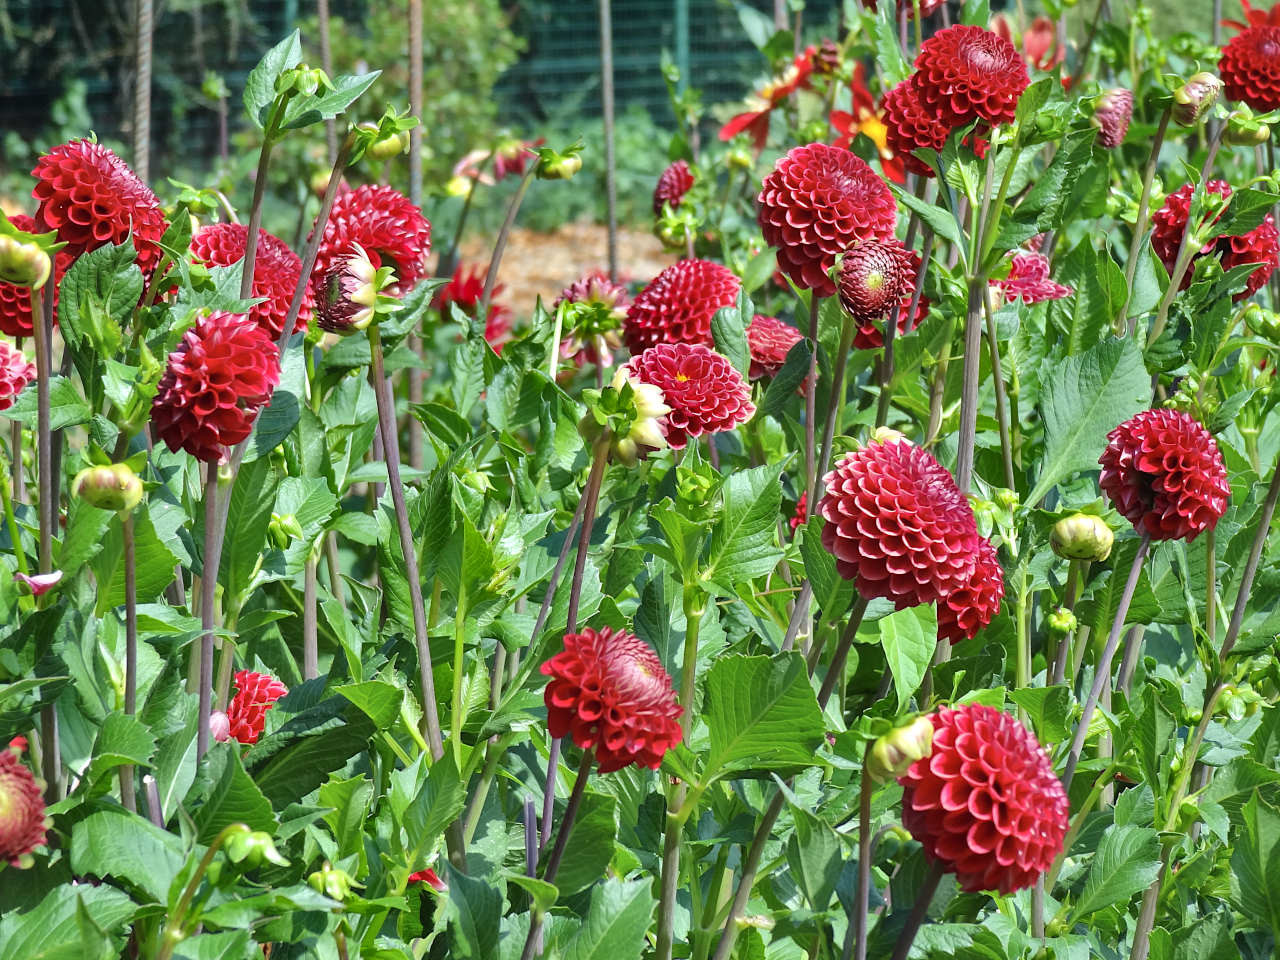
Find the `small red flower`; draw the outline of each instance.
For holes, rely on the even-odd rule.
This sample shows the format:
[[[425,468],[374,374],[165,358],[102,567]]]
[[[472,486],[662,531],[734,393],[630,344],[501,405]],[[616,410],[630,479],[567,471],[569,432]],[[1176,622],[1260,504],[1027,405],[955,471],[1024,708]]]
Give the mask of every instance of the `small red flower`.
[[[686,161],[681,159],[670,164],[659,177],[653,196],[654,215],[661,215],[664,204],[669,204],[673,209],[678,207],[686,193],[691,189],[694,183],[694,178]]]
[[[31,294],[28,288],[0,282],[0,333],[17,339],[33,335]],[[63,250],[58,252],[54,259],[54,322],[57,323],[57,306],[59,285],[66,271],[73,261],[73,257]],[[30,233],[36,231],[36,225],[31,217],[21,214],[9,216],[10,223],[19,230]]]
[[[1225,95],[1230,99],[1243,102],[1258,111],[1269,111],[1280,108],[1280,12],[1280,4],[1267,13],[1256,11],[1244,0],[1243,5],[1248,21],[1247,25],[1232,21],[1224,21],[1241,31],[1224,46],[1218,68]]]
[[[896,204],[888,186],[863,160],[851,153],[820,142],[794,148],[778,160],[774,170],[764,179],[759,199],[758,220],[766,243],[777,248],[778,265],[798,286],[811,289],[819,296],[832,296],[836,289],[828,274],[836,256],[858,241],[871,239],[888,240],[896,229]]]
[[[775,376],[782,367],[791,348],[803,338],[799,330],[773,317],[756,314],[746,331],[751,360],[749,372],[750,379]]]
[[[632,353],[637,354],[651,346],[663,343],[679,343],[712,344],[711,321],[717,311],[736,303],[741,287],[739,279],[724,265],[700,259],[685,259],[667,267],[638,294],[628,311],[624,329],[625,342]]]
[[[980,544],[972,508],[948,471],[927,452],[904,439],[872,443],[847,454],[824,479],[826,492],[817,508],[824,521],[822,544],[835,557],[838,574],[853,581],[864,598],[887,597],[900,609],[942,599],[971,582]]]
[[[756,408],[752,402],[749,384],[725,357],[700,344],[666,343],[651,347],[629,361],[625,366],[631,376],[660,388],[671,411],[663,419],[664,434],[671,449],[684,449],[689,438],[730,430],[754,416]]]
[[[17,349],[5,341],[0,341],[0,410],[5,410],[12,406],[17,397],[36,376],[36,367]]]
[[[544,692],[550,733],[557,738],[570,735],[580,748],[594,751],[601,773],[613,772],[632,764],[657,770],[666,751],[680,743],[684,734],[678,721],[683,712],[670,678],[653,649],[631,633],[605,628],[598,632],[590,628],[564,635],[564,650],[540,666],[541,673],[551,678]]]
[[[998,614],[1005,591],[1003,573],[995,550],[987,538],[980,538],[974,571],[967,584],[958,587],[937,605],[938,637],[947,639],[953,644],[973,637]]]
[[[957,25],[942,30],[924,41],[915,62],[916,70],[910,79],[920,103],[942,123],[952,129],[979,119],[993,126],[1010,122],[1014,119],[1017,101],[1030,82],[1026,65],[1011,42],[991,31],[968,25]]]
[[[897,328],[896,332],[899,336],[915,329],[928,314],[931,301],[922,294],[917,304],[914,315],[908,316],[922,260],[918,252],[906,249],[902,265],[903,272],[901,285],[902,293],[896,312]],[[883,327],[885,322],[881,319],[860,324],[854,336],[853,345],[856,349],[880,349],[884,343]]]
[[[802,491],[797,502],[794,513],[789,522],[791,530],[794,532],[800,526],[807,522],[807,491]]]
[[[424,883],[430,886],[438,892],[444,893],[448,891],[448,886],[431,867],[426,869],[412,873],[407,879],[407,883],[411,885]]]
[[[1110,432],[1107,445],[1099,461],[1102,467],[1099,485],[1113,505],[1139,532],[1148,534],[1153,540],[1194,539],[1204,530],[1214,527],[1226,509],[1231,491],[1223,458],[1212,435],[1196,419],[1186,413],[1169,409],[1145,410]]]
[[[478,266],[459,263],[448,283],[437,291],[433,305],[447,321],[451,316],[451,307],[456,305],[467,317],[476,318],[483,295],[486,271]],[[513,327],[512,311],[497,299],[506,287],[498,282],[492,290],[484,334],[487,341],[499,355],[506,342],[510,339]]]
[[[397,283],[388,293],[405,294],[428,272],[427,257],[430,250],[431,226],[418,207],[392,187],[384,185],[363,185],[355,189],[339,193],[326,226],[311,280],[313,285],[320,283],[338,258],[349,254],[351,243],[358,243],[368,254],[375,267],[393,265]]]
[[[1070,296],[1075,292],[1072,288],[1058,284],[1049,278],[1050,262],[1044,255],[1037,253],[1015,253],[1012,258],[1012,264],[1007,278],[990,281],[990,285],[1001,291],[1008,302],[1020,298],[1025,304],[1033,304],[1048,300],[1061,299]]]
[[[996,890],[1005,895],[1030,886],[1048,869],[1062,849],[1068,825],[1069,803],[1064,789],[1043,749],[1029,731],[1012,716],[984,705],[970,704],[954,709],[944,709],[929,716],[935,731],[930,755],[916,761],[898,781],[903,787],[903,824],[923,846],[927,857],[955,875],[963,891]]]
[[[810,77],[813,71],[816,48],[810,45],[793,60],[784,73],[765,86],[748,100],[748,104],[752,109],[737,115],[722,127],[719,136],[722,141],[727,141],[743,131],[750,133],[755,149],[762,150],[767,140],[771,111],[802,87],[808,87]]]
[[[228,707],[227,713],[230,729],[230,736],[241,744],[251,745],[257,742],[265,727],[265,714],[278,700],[289,692],[285,685],[270,675],[247,671],[239,671],[234,675],[236,691]]]
[[[1099,129],[1098,142],[1107,149],[1114,149],[1124,141],[1131,121],[1133,109],[1133,95],[1130,90],[1123,88],[1113,88],[1106,91],[1099,99],[1094,113],[1093,122]]]
[[[266,298],[250,309],[247,315],[276,338],[280,336],[301,272],[301,259],[284,241],[260,228],[255,257],[252,298]],[[201,228],[192,238],[191,251],[193,258],[211,266],[221,267],[230,266],[244,259],[248,231],[245,225],[230,223],[216,223]],[[308,285],[293,332],[305,330],[312,315],[314,300],[312,288]]]
[[[157,434],[173,451],[186,450],[201,461],[217,463],[228,448],[248,437],[260,409],[267,403],[280,377],[279,355],[269,334],[245,315],[216,312],[202,318],[187,332],[178,348],[169,356],[168,365],[153,402],[153,422]]]
[[[885,129],[886,147],[901,158],[906,170],[927,177],[935,176],[934,168],[914,155],[914,150],[925,149],[940,152],[951,129],[922,104],[911,80],[904,80],[883,94],[880,107]]]
[[[49,824],[40,786],[29,768],[22,764],[20,759],[27,746],[26,738],[19,736],[11,740],[7,748],[0,752],[0,861],[19,868],[30,866],[33,852],[46,843],[46,832]]]
[[[131,235],[139,267],[147,274],[162,257],[158,243],[167,227],[157,197],[112,150],[86,139],[80,139],[59,145],[40,158],[32,174],[38,181],[32,193],[39,205],[35,218],[38,230],[56,230],[60,241],[67,242],[66,255],[74,257],[109,243],[120,244]]]
[[[843,308],[860,327],[869,327],[885,319],[890,312],[896,312],[905,292],[909,295],[915,276],[910,254],[896,236],[885,240],[874,239],[858,242],[845,252],[839,273],[837,293]]]

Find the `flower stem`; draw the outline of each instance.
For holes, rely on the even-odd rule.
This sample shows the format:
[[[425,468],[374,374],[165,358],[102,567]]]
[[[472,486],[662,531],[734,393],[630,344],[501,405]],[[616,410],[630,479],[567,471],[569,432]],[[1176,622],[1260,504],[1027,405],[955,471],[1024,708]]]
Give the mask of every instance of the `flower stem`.
[[[993,145],[987,152],[981,209],[972,222],[969,267],[970,272],[964,333],[964,365],[958,438],[956,481],[961,491],[967,494],[971,488],[977,421],[981,372],[980,365],[982,330],[982,304],[986,294],[984,259],[985,240],[984,230],[991,207],[991,194],[996,150]],[[1010,158],[1010,170],[1017,155]]]
[[[136,713],[137,687],[137,639],[136,558],[134,528],[132,511],[122,516],[122,534],[124,551],[126,623],[124,712],[131,717]],[[132,765],[121,766],[119,775],[122,803],[126,809],[136,812],[137,807],[134,786],[134,769]]]
[[[854,916],[852,921],[855,939],[854,960],[866,960],[868,931],[869,891],[871,880],[871,798],[874,786],[867,766],[874,740],[868,740],[864,752],[859,803],[859,831],[857,897]]]
[[[1013,460],[1011,432],[1006,389],[1003,377],[999,343],[989,298],[984,292],[983,303],[995,395],[997,420],[999,432],[1005,480],[1005,485],[1008,489],[1016,490],[1016,477]]]
[[[317,575],[318,557],[308,556],[304,568],[303,629],[303,680],[309,680],[318,677],[317,589]]]
[[[201,615],[203,632],[200,639],[198,680],[199,720],[197,743],[197,756],[202,759],[210,747],[210,715],[212,707],[214,631],[216,627],[216,592],[225,522],[218,507],[219,497],[218,463],[207,463],[204,499],[205,515],[205,537],[203,563],[201,575]]]
[[[817,374],[818,370],[818,323],[821,298],[811,291],[809,322],[807,334],[811,348],[810,364],[805,390],[805,491],[813,491],[816,482],[815,431]],[[809,509],[814,509],[812,502]]]
[[[10,475],[6,471],[0,478],[0,498],[2,502],[7,530],[9,534],[18,570],[25,575],[29,574],[29,567],[21,539],[21,532],[16,520],[13,503],[13,497],[10,491]],[[20,446],[15,451],[14,456],[20,460],[21,455]],[[15,427],[19,425],[15,420]]]
[[[52,312],[55,280],[52,271],[41,297],[39,291],[33,288],[31,294],[37,375],[37,438],[39,539],[38,544],[39,573],[52,572],[52,532],[56,517],[56,482],[53,469],[52,434],[50,427],[50,340],[52,332]],[[41,708],[41,758],[42,774],[46,782],[45,794],[47,802],[52,803],[61,799],[61,772],[59,723],[55,704],[49,703]]]
[[[537,169],[537,161],[530,160],[526,171],[509,205],[506,216],[496,241],[486,274],[482,296],[477,312],[480,322],[484,322],[488,315],[492,294],[497,281],[498,272],[508,239],[524,197]]]
[[[160,947],[155,955],[155,960],[168,960],[176,947],[186,936],[185,930],[187,915],[194,897],[208,869],[220,848],[231,833],[247,830],[246,824],[235,823],[227,826],[217,835],[204,854],[191,878],[186,885],[175,908],[170,914],[165,926]]]
[[[809,490],[808,503],[816,505],[820,496],[821,478],[825,475],[830,464],[837,412],[843,406],[845,395],[845,372],[857,325],[852,316],[846,313],[837,355],[834,366],[830,398],[825,418],[820,459]],[[890,329],[896,326],[896,318],[890,318],[886,323],[886,339]]]
[[[1089,560],[1073,560],[1069,562],[1068,578],[1065,586],[1063,607],[1069,612],[1073,611],[1089,567]],[[1068,654],[1077,631],[1073,631],[1062,638],[1056,654],[1050,684],[1056,685],[1065,682],[1066,666]]]
[[[1155,134],[1143,173],[1143,184],[1125,271],[1125,297],[1123,305],[1115,321],[1117,332],[1126,330],[1130,336],[1134,334],[1137,318],[1129,318],[1128,313],[1141,242],[1145,239],[1153,178],[1158,159],[1171,117],[1171,106],[1163,112]]]
[[[927,873],[905,925],[899,936],[891,960],[906,960],[912,945],[944,873],[944,869],[941,862],[931,862]]]
[[[455,230],[449,246],[442,252],[435,271],[437,276],[450,276],[457,266],[458,252],[463,234],[473,203],[480,176],[494,156],[492,150],[479,162],[475,176],[471,178]]]
[[[859,594],[855,598],[851,609],[849,622],[841,636],[829,667],[818,694],[818,703],[824,707],[843,676],[843,671],[846,659],[868,607],[868,600]],[[817,655],[821,648],[820,644],[814,644],[814,650],[811,656],[813,662],[808,666],[811,674],[816,666]]]

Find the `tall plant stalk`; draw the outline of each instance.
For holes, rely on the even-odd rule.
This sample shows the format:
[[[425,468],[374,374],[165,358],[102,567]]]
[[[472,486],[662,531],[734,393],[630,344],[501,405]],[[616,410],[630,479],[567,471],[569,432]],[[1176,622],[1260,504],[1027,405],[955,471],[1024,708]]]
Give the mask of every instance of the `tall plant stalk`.
[[[1152,184],[1157,163],[1172,114],[1170,106],[1162,113],[1143,172],[1142,189],[1125,271],[1125,299],[1115,322],[1117,332],[1126,331],[1131,337],[1135,331],[1137,316],[1130,318],[1128,313],[1139,254],[1147,230]]]
[[[126,619],[125,678],[124,709],[126,715],[132,716],[136,713],[137,699],[137,602],[136,579],[136,555],[133,517],[131,511],[122,516],[122,534],[124,554],[124,568]],[[134,786],[134,769],[132,765],[121,766],[119,774],[122,804],[126,809],[136,812],[137,807]]]
[[[616,283],[618,279],[618,228],[616,172],[614,67],[613,62],[613,37],[611,13],[611,0],[598,0],[600,45],[602,111],[605,159],[607,218],[607,258],[610,280]]]
[[[198,686],[199,720],[197,742],[197,757],[204,757],[210,746],[210,716],[212,708],[214,645],[214,632],[216,628],[216,591],[225,525],[225,520],[219,509],[219,467],[217,463],[207,463],[204,492],[205,532],[203,564],[201,576],[201,611],[202,632],[199,649]]]
[[[488,315],[492,294],[497,281],[500,264],[512,229],[524,197],[536,172],[537,166],[536,162],[531,161],[508,207],[507,213],[497,238],[486,273],[483,290],[477,313],[482,322]]]
[[[152,49],[154,18],[153,0],[136,0],[135,13],[135,77],[132,148],[133,170],[144,183],[149,180],[149,150],[151,119]]]
[[[55,280],[52,271],[42,294],[35,289],[31,290],[33,320],[32,324],[37,374],[37,439],[38,522],[39,528],[38,551],[38,570],[46,574],[52,571],[52,534],[57,515],[58,484],[54,475],[50,410],[50,389],[51,367],[50,347]],[[45,795],[48,802],[55,802],[61,798],[61,754],[58,718],[55,704],[46,704],[41,709],[41,756],[42,774],[46,784]]]
[[[554,883],[587,783],[594,758],[590,751],[586,751],[583,758],[562,819],[556,842],[545,868],[543,878],[548,883]],[[531,960],[539,950],[543,921],[542,913],[535,908],[530,927],[522,952],[521,960]]]

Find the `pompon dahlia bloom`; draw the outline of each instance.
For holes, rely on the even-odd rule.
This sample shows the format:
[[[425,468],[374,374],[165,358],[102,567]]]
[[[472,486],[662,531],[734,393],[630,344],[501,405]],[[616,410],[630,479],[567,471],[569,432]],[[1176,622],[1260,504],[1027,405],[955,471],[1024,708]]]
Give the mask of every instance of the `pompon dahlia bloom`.
[[[266,298],[248,311],[248,316],[264,328],[276,339],[280,336],[301,272],[301,259],[285,242],[260,228],[255,255],[252,298]],[[211,267],[226,267],[244,259],[248,231],[246,225],[231,223],[216,223],[201,228],[191,240],[191,256]],[[294,332],[305,330],[312,315],[314,300],[312,288],[308,284],[295,325]]]
[[[46,843],[46,832],[49,824],[40,786],[31,770],[21,762],[21,756],[27,747],[26,738],[19,736],[11,740],[7,748],[0,752],[0,860],[14,867],[24,868],[31,865],[33,851]]]
[[[1224,21],[1240,30],[1223,48],[1218,70],[1227,98],[1242,102],[1259,111],[1269,111],[1280,108],[1280,6],[1274,7],[1268,12],[1253,10],[1247,0],[1241,0],[1248,22]]]
[[[66,255],[75,257],[109,243],[120,244],[131,235],[139,267],[147,274],[162,257],[158,243],[167,228],[158,199],[122,160],[106,147],[82,138],[59,145],[40,158],[31,174],[38,180],[32,192],[39,205],[35,219],[38,229],[56,230],[60,241],[67,242]]]
[[[285,685],[271,675],[242,670],[234,676],[236,691],[230,702],[227,712],[229,727],[229,736],[244,745],[251,745],[257,742],[265,727],[265,714],[278,700],[289,692]]]
[[[993,126],[1011,122],[1014,118],[1018,100],[1030,82],[1027,66],[1011,42],[989,30],[969,25],[957,25],[942,30],[924,41],[915,62],[916,72],[909,78],[919,102],[942,123],[951,128],[964,125],[974,120],[982,120]]]
[[[357,244],[352,244],[352,252],[337,260],[316,288],[317,297],[315,315],[318,327],[327,332],[345,335],[367,328],[376,314],[379,287],[377,272],[366,252]]]
[[[838,277],[837,292],[842,307],[860,327],[871,326],[884,319],[892,312],[896,315],[905,291],[909,296],[915,277],[910,253],[895,236],[884,240],[871,239],[857,243],[844,253]]]
[[[818,505],[818,513],[826,521],[822,531],[822,545],[835,557],[838,574],[853,581],[864,598],[886,597],[899,609],[940,600],[970,583],[977,559],[980,539],[971,506],[949,473],[926,451],[903,439],[871,443],[846,455],[823,479],[827,491]]]
[[[168,359],[168,365],[153,402],[153,422],[158,436],[174,451],[185,450],[204,462],[218,463],[227,449],[248,437],[260,409],[268,402],[280,376],[279,357],[273,338],[245,315],[215,312],[198,320]]]
[[[755,149],[762,150],[767,141],[771,111],[802,87],[808,87],[814,67],[815,47],[810,45],[794,59],[784,72],[747,99],[750,109],[733,117],[722,127],[719,136],[722,141],[727,141],[743,131],[749,132]]]
[[[1280,257],[1280,235],[1271,214],[1267,214],[1263,222],[1242,236],[1220,236],[1205,244],[1193,257],[1184,275],[1180,289],[1186,289],[1191,283],[1195,262],[1199,257],[1220,253],[1223,271],[1254,262],[1259,266],[1249,275],[1245,288],[1232,298],[1237,302],[1250,296],[1267,283]],[[1160,209],[1152,215],[1152,248],[1171,274],[1174,268],[1179,247],[1188,223],[1194,184],[1188,183],[1169,195]],[[1205,191],[1229,199],[1233,190],[1226,181],[1214,179],[1205,183]]]
[[[974,572],[967,583],[959,587],[937,604],[938,637],[947,639],[953,644],[973,637],[998,614],[1005,591],[1003,572],[994,548],[986,538],[980,538]]]
[[[791,348],[804,338],[797,329],[773,317],[756,314],[746,331],[750,357],[749,379],[775,376],[782,367]]]
[[[12,406],[17,397],[36,376],[36,367],[17,349],[5,341],[0,341],[0,411],[5,410]]]
[[[1194,539],[1204,530],[1214,527],[1225,511],[1231,493],[1223,458],[1210,432],[1189,414],[1171,409],[1146,410],[1113,429],[1099,461],[1102,467],[1099,485],[1113,505],[1141,533],[1147,533],[1153,540]]]
[[[460,262],[448,283],[437,291],[433,304],[445,320],[450,320],[451,307],[455,305],[470,318],[476,319],[483,295],[486,270],[476,265],[468,265]],[[498,283],[492,289],[488,311],[485,321],[485,339],[498,354],[510,338],[513,328],[512,311],[497,299],[505,289],[505,285]]]
[[[921,176],[932,177],[936,175],[933,167],[914,155],[914,151],[921,148],[941,152],[951,129],[922,103],[910,79],[901,82],[884,93],[880,106],[881,117],[884,124],[886,145],[902,162],[906,170]]]
[[[906,250],[905,270],[902,282],[902,296],[896,312],[897,324],[897,335],[902,335],[916,328],[929,312],[931,301],[922,294],[917,304],[914,315],[908,316],[917,278],[922,262],[920,254],[912,250]],[[854,336],[853,345],[856,349],[879,349],[884,345],[883,323],[874,321],[859,326]]]
[[[549,730],[554,738],[570,735],[580,748],[594,752],[601,773],[613,772],[632,764],[657,770],[666,751],[680,743],[684,734],[678,721],[683,712],[670,678],[655,652],[634,634],[605,627],[598,632],[590,628],[564,636],[564,650],[541,665],[540,672],[551,679],[544,691]]]
[[[862,159],[847,151],[818,142],[791,149],[764,179],[759,197],[758,220],[766,243],[776,248],[779,268],[800,287],[813,290],[817,296],[833,296],[836,287],[827,275],[836,256],[856,242],[870,239],[887,240],[894,236],[896,225],[896,203],[887,184]]]
[[[363,185],[353,190],[339,192],[327,223],[312,276],[313,284],[319,282],[331,268],[334,260],[349,253],[351,243],[355,242],[365,249],[376,268],[389,262],[394,266],[398,282],[390,293],[402,295],[412,289],[428,272],[427,258],[431,244],[431,226],[418,207],[392,187],[384,185]]]
[[[665,343],[651,347],[629,361],[624,367],[632,377],[662,389],[665,402],[671,409],[664,419],[664,431],[669,447],[682,450],[690,438],[728,430],[751,419],[755,412],[748,383],[724,356],[701,344]]]
[[[1107,149],[1114,149],[1124,141],[1132,118],[1133,106],[1133,95],[1130,90],[1123,88],[1113,88],[1106,91],[1098,100],[1092,122],[1099,129],[1098,142]]]
[[[711,321],[717,311],[735,303],[741,288],[740,280],[724,265],[700,259],[685,259],[665,268],[638,294],[628,310],[624,328],[624,338],[629,350],[636,354],[653,345],[675,343],[712,344]]]
[[[1015,253],[1012,258],[1011,267],[1007,278],[990,281],[990,285],[1002,293],[1006,301],[1020,299],[1027,304],[1033,304],[1048,300],[1061,299],[1072,295],[1075,291],[1070,287],[1058,284],[1050,279],[1050,262],[1044,255],[1037,253]]]
[[[28,288],[0,282],[0,333],[12,337],[25,337],[33,335],[31,294]],[[73,257],[64,251],[58,252],[54,258],[54,322],[57,323],[57,313],[58,289],[64,274],[73,261]],[[32,217],[17,213],[9,218],[11,224],[19,230],[30,233],[38,231]]]
[[[673,162],[665,169],[658,179],[653,196],[653,209],[655,215],[661,215],[664,204],[669,204],[673,209],[679,206],[684,196],[693,186],[694,178],[686,161],[681,159]]]
[[[927,857],[954,873],[963,890],[970,892],[994,890],[1006,895],[1029,886],[1048,869],[1062,849],[1068,825],[1069,802],[1044,750],[1029,731],[1013,717],[985,705],[969,704],[956,709],[943,709],[929,716],[935,730],[930,755],[916,761],[898,781],[903,787],[903,824],[923,846]]]

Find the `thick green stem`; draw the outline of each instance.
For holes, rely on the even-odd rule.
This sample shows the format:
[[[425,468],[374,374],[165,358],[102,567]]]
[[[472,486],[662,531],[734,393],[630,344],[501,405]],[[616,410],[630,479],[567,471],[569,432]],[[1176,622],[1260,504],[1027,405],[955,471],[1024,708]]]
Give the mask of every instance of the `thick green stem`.
[[[155,960],[169,960],[178,944],[187,936],[186,929],[187,915],[195,894],[215,856],[231,833],[247,831],[249,829],[245,824],[238,823],[227,826],[219,833],[206,851],[191,878],[184,888],[178,903],[169,916],[164,929],[160,947],[155,956]]]
[[[124,553],[126,624],[124,712],[131,717],[136,713],[137,697],[137,614],[135,538],[132,512],[122,516],[122,533]],[[134,769],[132,765],[122,766],[119,774],[122,804],[131,812],[137,809],[134,787]]]

